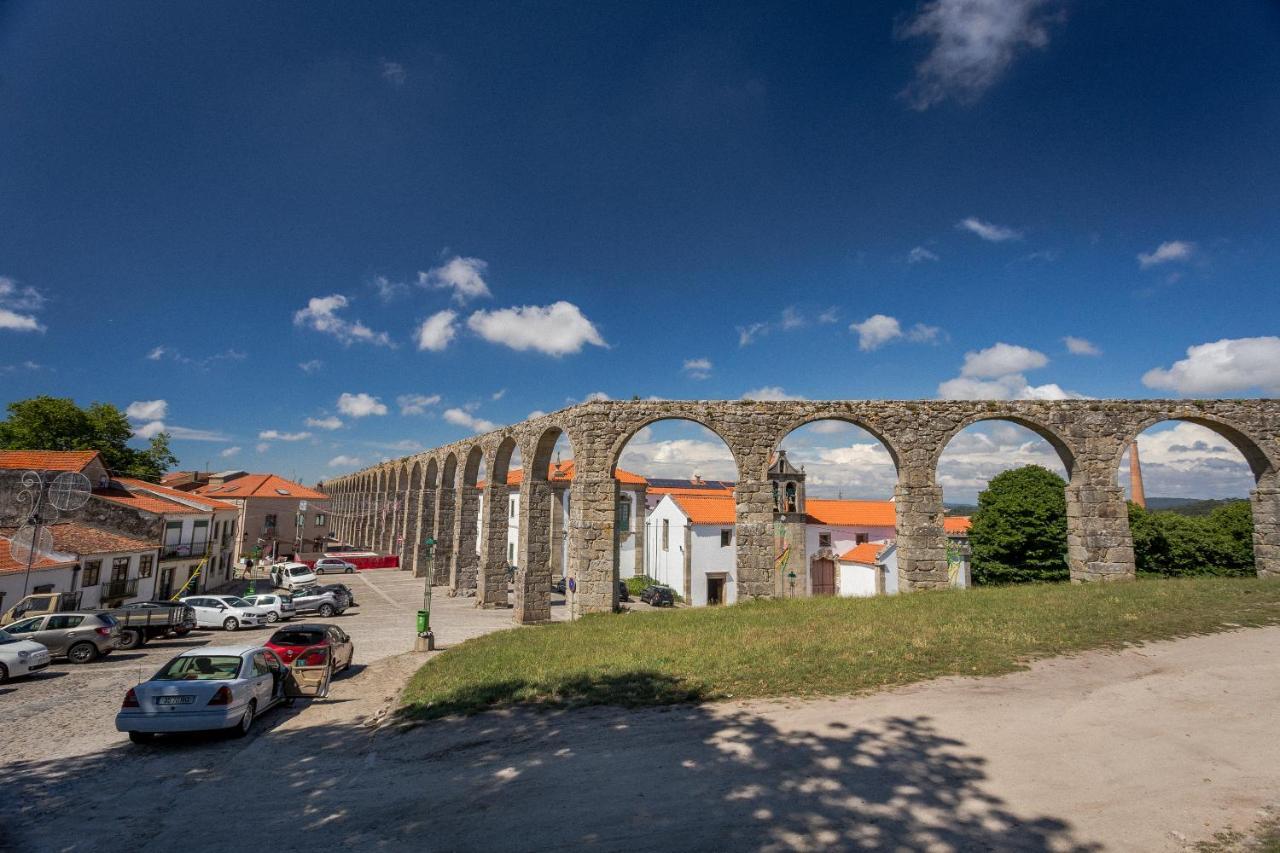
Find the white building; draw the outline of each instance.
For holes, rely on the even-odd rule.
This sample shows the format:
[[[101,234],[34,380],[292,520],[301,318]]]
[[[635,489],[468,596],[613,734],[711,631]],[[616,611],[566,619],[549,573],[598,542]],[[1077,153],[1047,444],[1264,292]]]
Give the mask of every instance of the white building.
[[[693,494],[665,494],[647,517],[645,529],[645,574],[677,592],[688,602],[696,606],[736,602],[737,598],[736,578],[735,501],[732,495],[723,493]]]

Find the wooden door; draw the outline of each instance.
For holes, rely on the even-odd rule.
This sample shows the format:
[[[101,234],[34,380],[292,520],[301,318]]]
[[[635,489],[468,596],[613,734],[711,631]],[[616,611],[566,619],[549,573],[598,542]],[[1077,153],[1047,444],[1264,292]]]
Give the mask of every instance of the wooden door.
[[[707,605],[718,605],[723,603],[725,580],[723,577],[707,577]]]
[[[812,592],[813,596],[832,596],[836,595],[835,574],[835,562],[830,559],[816,559],[811,564],[811,572]]]

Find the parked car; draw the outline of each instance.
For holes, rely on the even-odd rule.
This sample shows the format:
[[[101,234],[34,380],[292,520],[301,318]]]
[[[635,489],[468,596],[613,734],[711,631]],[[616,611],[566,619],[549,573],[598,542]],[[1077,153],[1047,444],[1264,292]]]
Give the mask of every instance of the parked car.
[[[48,666],[52,655],[45,646],[33,640],[15,636],[0,628],[0,685],[10,679],[24,676],[40,670]]]
[[[330,618],[335,615],[339,615],[345,611],[349,605],[349,601],[342,593],[311,586],[296,590],[291,597],[296,613],[316,612],[323,618]]]
[[[284,588],[292,591],[300,587],[316,583],[316,575],[312,568],[302,563],[291,562],[276,564],[271,568],[270,577],[273,584],[279,588]]]
[[[327,645],[316,648],[293,665],[286,665],[270,648],[250,646],[196,648],[178,655],[147,681],[128,690],[115,720],[117,731],[127,732],[134,743],[148,742],[156,733],[227,730],[237,737],[248,734],[256,717],[274,706],[301,697],[322,697],[327,695],[332,668]]]
[[[318,584],[317,587],[322,590],[332,591],[346,596],[348,607],[357,607],[358,604],[354,596],[354,591],[344,584],[340,583],[334,583],[332,584]]]
[[[354,653],[354,646],[349,636],[337,626],[321,624],[301,624],[278,629],[266,643],[266,647],[275,651],[286,664],[292,664],[301,655],[320,646],[327,646],[329,650],[329,659],[334,672],[347,669],[351,664]]]
[[[640,600],[654,607],[658,607],[669,606],[674,607],[675,601],[674,591],[669,587],[658,585],[651,585],[643,590],[640,595]]]
[[[273,593],[244,596],[244,600],[256,607],[265,609],[268,623],[291,619],[297,614],[291,596]]]
[[[180,601],[194,609],[197,626],[204,627],[220,627],[228,631],[234,631],[242,627],[260,627],[268,623],[267,611],[237,596],[227,595],[188,596]]]
[[[324,557],[315,561],[314,568],[315,575],[322,575],[328,573],[353,573],[356,569],[355,564],[336,557]]]
[[[54,656],[65,656],[70,662],[78,664],[88,663],[117,649],[120,633],[119,623],[107,611],[83,612],[49,614],[31,617],[15,622],[4,629],[7,633],[20,639],[33,641],[45,647]]]
[[[562,577],[552,581],[551,591],[562,595],[566,594],[566,579]]]
[[[618,600],[621,602],[629,602],[630,600],[629,591],[626,582],[620,580],[618,583]]]

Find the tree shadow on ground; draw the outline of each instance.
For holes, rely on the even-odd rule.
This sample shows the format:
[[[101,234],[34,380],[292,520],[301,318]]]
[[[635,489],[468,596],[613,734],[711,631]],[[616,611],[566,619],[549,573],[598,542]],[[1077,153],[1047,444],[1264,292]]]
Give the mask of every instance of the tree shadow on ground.
[[[512,851],[581,848],[597,850],[933,850],[1094,851],[1102,848],[1078,839],[1065,819],[1023,813],[990,791],[985,759],[939,729],[928,717],[896,717],[828,723],[819,730],[795,730],[757,714],[693,704],[636,710],[608,707],[561,711],[515,710],[372,730],[355,725],[280,726],[242,741],[203,738],[148,747],[122,746],[80,758],[18,762],[7,769],[0,848],[100,851],[177,848],[194,851],[224,846],[223,833],[192,834],[213,816],[235,813],[275,850],[360,849]],[[661,696],[685,689],[654,673],[621,673],[639,697]],[[108,779],[132,779],[132,785],[102,784]],[[577,684],[581,697],[597,688]],[[503,692],[519,692],[514,679]]]

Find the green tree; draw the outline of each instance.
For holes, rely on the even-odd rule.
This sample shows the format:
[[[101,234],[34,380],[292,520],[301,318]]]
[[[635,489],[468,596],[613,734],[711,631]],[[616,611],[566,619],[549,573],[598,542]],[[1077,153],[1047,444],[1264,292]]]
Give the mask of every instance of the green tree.
[[[972,571],[975,584],[989,584],[1068,580],[1065,490],[1066,483],[1060,476],[1040,466],[1027,466],[1003,472],[992,479],[978,498],[978,505],[969,534],[972,551]]]
[[[169,448],[169,435],[161,433],[151,438],[147,449],[141,450],[127,446],[133,431],[124,413],[112,404],[94,403],[86,408],[79,407],[70,398],[39,397],[13,402],[7,406],[9,417],[0,423],[0,449],[19,450],[96,450],[101,454],[105,465],[113,474],[156,480],[178,461]]]
[[[1134,547],[1136,569],[1141,574],[1167,576],[1213,575],[1246,576],[1254,573],[1252,510],[1247,501],[1236,501],[1216,508],[1206,516],[1186,516],[1170,511],[1149,511],[1135,504],[1129,503],[1129,518]]]

